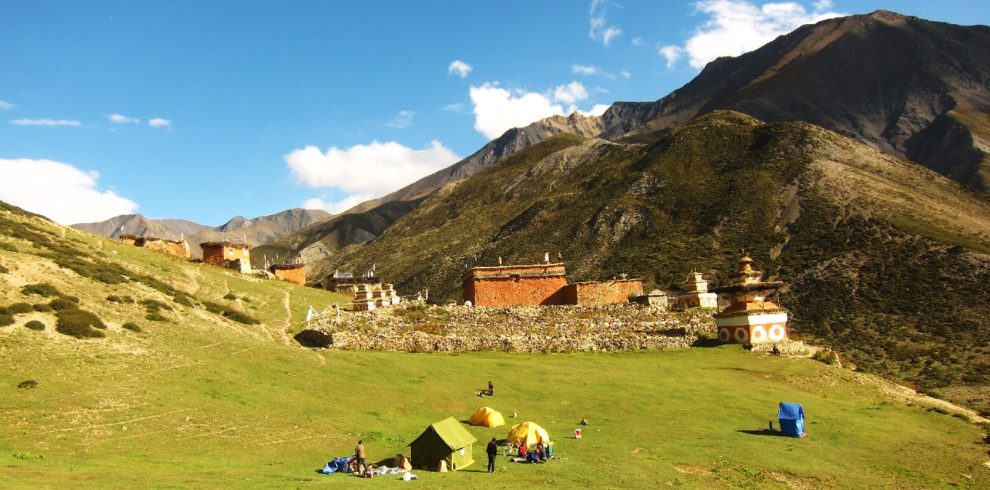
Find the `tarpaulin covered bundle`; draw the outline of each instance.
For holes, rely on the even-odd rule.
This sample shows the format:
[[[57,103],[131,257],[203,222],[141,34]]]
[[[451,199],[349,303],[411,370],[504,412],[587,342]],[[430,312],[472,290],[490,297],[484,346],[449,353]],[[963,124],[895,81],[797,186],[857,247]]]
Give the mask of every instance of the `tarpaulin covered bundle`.
[[[534,422],[528,421],[512,426],[505,441],[509,443],[524,444],[528,446],[541,442],[545,444],[550,443],[550,438],[547,431]]]
[[[480,407],[469,419],[470,424],[478,426],[484,426],[492,428],[496,428],[505,425],[504,418],[501,413],[489,407]]]
[[[793,437],[802,437],[806,436],[804,428],[804,413],[803,408],[800,404],[796,403],[781,402],[779,406],[778,416],[781,432],[786,435]]]
[[[328,475],[339,471],[345,473],[349,473],[350,471],[349,463],[353,457],[340,457],[329,461],[321,471],[323,473]]]

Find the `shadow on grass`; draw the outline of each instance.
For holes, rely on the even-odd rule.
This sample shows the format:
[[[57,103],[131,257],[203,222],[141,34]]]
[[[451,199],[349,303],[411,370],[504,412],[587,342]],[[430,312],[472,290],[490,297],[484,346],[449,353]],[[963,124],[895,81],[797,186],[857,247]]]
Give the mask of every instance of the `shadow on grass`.
[[[708,348],[717,347],[723,344],[717,339],[699,338],[690,345],[693,347],[697,347]]]
[[[766,429],[754,429],[750,430],[749,429],[745,430],[737,430],[737,432],[753,435],[769,436],[786,437],[791,437],[779,431],[773,431]]]

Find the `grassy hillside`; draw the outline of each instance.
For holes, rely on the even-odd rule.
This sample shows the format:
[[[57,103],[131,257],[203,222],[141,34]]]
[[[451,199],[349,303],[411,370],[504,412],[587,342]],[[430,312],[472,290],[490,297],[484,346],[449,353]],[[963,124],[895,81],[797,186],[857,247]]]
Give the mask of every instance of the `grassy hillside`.
[[[607,278],[624,273],[643,278],[647,288],[679,283],[690,270],[704,271],[714,285],[724,284],[743,249],[751,254],[760,268],[790,285],[781,299],[791,311],[794,330],[837,346],[859,366],[903,380],[990,412],[989,323],[986,318],[990,278],[990,204],[947,178],[812,125],[801,123],[764,124],[736,112],[714,112],[670,133],[627,145],[561,136],[521,152],[430,199],[371,242],[324,264],[324,269],[365,270],[377,263],[379,273],[405,293],[428,288],[432,300],[458,299],[464,266],[496,264],[499,256],[509,263],[532,263],[560,251],[573,281]]]
[[[482,443],[473,449],[477,464],[453,475],[416,471],[428,487],[488,488],[533,485],[652,488],[665,483],[693,488],[734,487],[788,488],[804,486],[844,488],[878,487],[986,486],[984,431],[963,418],[909,399],[876,378],[804,359],[769,358],[728,347],[658,353],[543,355],[495,353],[440,355],[305,350],[287,341],[281,333],[299,322],[310,303],[318,308],[340,298],[321,291],[248,278],[63,228],[5,205],[0,212],[0,283],[13,323],[0,328],[0,488],[271,487],[357,486],[368,483],[348,476],[322,476],[315,472],[329,458],[349,454],[357,438],[365,438],[372,461],[398,454],[425,426],[449,415],[463,419],[483,403],[544,425],[556,439],[559,459],[547,465],[513,465],[501,460],[498,474],[483,474]],[[811,437],[800,440],[760,435],[780,399],[805,403]],[[54,331],[58,313],[36,305],[66,306],[69,302],[101,319],[103,337],[78,339]],[[260,320],[260,324],[240,324],[206,308],[213,303]],[[504,436],[504,429],[470,428],[479,441]],[[568,438],[582,416],[592,421],[583,440]],[[498,397],[481,399],[473,394],[489,380],[495,381]],[[40,331],[27,327],[34,320],[46,326]],[[148,320],[156,312],[167,321]]]

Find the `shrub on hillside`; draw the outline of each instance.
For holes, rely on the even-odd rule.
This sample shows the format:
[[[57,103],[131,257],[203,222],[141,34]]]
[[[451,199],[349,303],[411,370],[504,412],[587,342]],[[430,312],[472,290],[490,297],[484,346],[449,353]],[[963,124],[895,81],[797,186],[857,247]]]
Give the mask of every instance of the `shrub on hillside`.
[[[260,321],[242,312],[235,310],[226,310],[221,314],[225,317],[236,322],[249,325],[260,324]]]
[[[120,296],[116,295],[110,295],[106,298],[108,302],[116,303],[131,304],[136,301],[130,296],[124,295]]]
[[[823,349],[818,351],[813,355],[813,359],[824,363],[829,365],[833,365],[837,363],[839,359],[837,353],[829,349]]]
[[[201,304],[210,312],[216,314],[221,314],[225,311],[225,307],[221,305],[211,302],[205,301]]]
[[[237,298],[232,292],[228,292],[223,298],[229,300],[236,300]]]
[[[20,302],[18,303],[11,304],[8,308],[11,313],[16,314],[28,313],[33,311],[32,305],[28,303]]]
[[[46,313],[54,311],[52,307],[47,304],[41,303],[37,304],[34,304],[32,307],[34,311],[39,312]]]
[[[51,301],[48,306],[56,311],[65,311],[78,309],[78,303],[71,300],[71,299],[64,297],[60,297]]]
[[[181,305],[188,307],[195,307],[191,299],[188,295],[180,293],[176,293],[173,297],[174,302]]]
[[[157,300],[151,299],[146,299],[139,302],[139,303],[144,306],[148,312],[157,312],[163,310],[172,311],[173,308],[167,304]]]
[[[126,322],[122,327],[122,328],[135,332],[139,333],[143,331],[142,330],[140,326],[135,323],[131,322]]]
[[[37,331],[43,331],[46,327],[44,323],[40,321],[36,320],[31,320],[24,325],[26,328]]]
[[[106,329],[106,325],[94,314],[84,310],[75,309],[73,310],[63,310],[58,312],[58,320],[56,326],[56,331],[77,338],[97,338],[104,337],[104,333],[99,330]]]
[[[9,271],[10,270],[5,267],[4,267],[2,263],[0,263],[0,273],[8,273]]]
[[[169,318],[164,316],[158,311],[150,311],[146,314],[145,318],[150,321],[161,322],[170,322]]]
[[[12,314],[8,313],[0,313],[0,327],[11,325],[14,323],[14,318]]]
[[[21,288],[21,292],[26,295],[36,294],[45,297],[59,296],[60,292],[53,285],[46,283],[40,283],[36,284],[32,284],[26,285]]]
[[[16,252],[19,250],[15,246],[9,243],[5,242],[0,242],[0,250],[4,250],[12,252]]]

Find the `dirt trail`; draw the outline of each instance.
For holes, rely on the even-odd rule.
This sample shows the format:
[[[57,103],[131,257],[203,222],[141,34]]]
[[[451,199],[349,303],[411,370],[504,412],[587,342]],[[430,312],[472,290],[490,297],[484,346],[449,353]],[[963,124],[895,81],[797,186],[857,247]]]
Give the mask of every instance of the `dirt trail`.
[[[281,336],[281,337],[285,345],[289,346],[293,345],[287,334],[288,329],[291,327],[291,313],[290,294],[289,290],[284,290],[283,305],[286,315],[283,327],[276,332]]]

